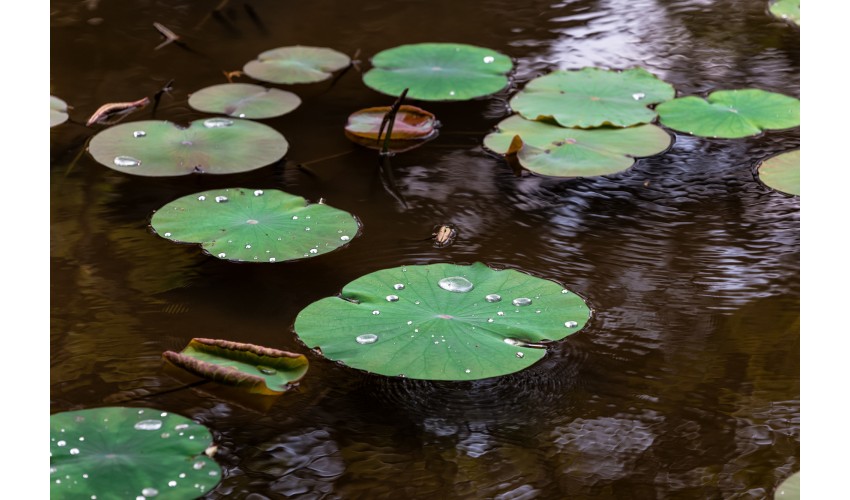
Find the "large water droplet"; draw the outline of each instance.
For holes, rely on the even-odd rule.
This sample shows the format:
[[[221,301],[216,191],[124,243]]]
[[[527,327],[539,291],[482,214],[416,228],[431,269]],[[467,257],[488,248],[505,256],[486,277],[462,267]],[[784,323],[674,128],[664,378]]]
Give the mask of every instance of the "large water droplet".
[[[132,167],[139,166],[142,162],[136,158],[129,156],[118,156],[114,158],[113,162],[116,166],[123,167]]]
[[[142,494],[146,497],[152,497],[158,495],[159,491],[154,488],[150,487],[142,489]]]
[[[135,429],[140,430],[156,430],[160,429],[162,425],[162,421],[154,419],[144,420],[137,422],[134,426]]]
[[[531,304],[532,300],[528,298],[524,297],[513,299],[512,304],[516,306],[527,306]]]
[[[567,321],[566,323],[565,321],[565,326],[569,328],[573,328],[577,326],[579,324],[575,321]]]
[[[485,300],[488,302],[493,303],[498,302],[502,300],[501,296],[497,294],[489,294],[485,296]]]
[[[405,285],[401,283],[396,283],[398,284],[394,284],[393,287],[396,290],[403,290],[405,287]]]
[[[632,98],[637,101],[638,100],[640,100],[646,97],[646,94],[642,92],[640,92],[632,94]]]
[[[223,118],[212,118],[205,120],[203,124],[207,128],[218,128],[227,127],[233,125],[234,121],[229,119]]]
[[[134,131],[133,134],[134,137],[137,138],[145,137],[146,136],[146,132],[141,130],[137,130],[139,131]]]
[[[223,203],[228,201],[228,199],[226,196],[220,195],[222,196],[217,196],[215,197],[215,201],[218,203]]]
[[[273,368],[265,366],[259,365],[258,364],[257,369],[257,370],[262,373],[268,375],[273,375],[277,373],[277,370]]]
[[[455,276],[457,277],[449,277],[439,280],[438,285],[443,289],[448,291],[461,293],[468,292],[473,289],[474,286],[472,282],[463,277]]]
[[[374,343],[378,340],[378,336],[375,334],[361,334],[354,339],[359,344],[370,344]]]
[[[385,297],[388,302],[395,302],[399,300],[399,297],[396,295],[389,295]]]

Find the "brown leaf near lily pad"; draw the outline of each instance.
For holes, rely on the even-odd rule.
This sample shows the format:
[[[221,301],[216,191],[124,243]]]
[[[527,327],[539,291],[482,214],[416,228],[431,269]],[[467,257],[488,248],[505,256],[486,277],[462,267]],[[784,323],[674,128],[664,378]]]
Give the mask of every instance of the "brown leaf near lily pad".
[[[235,386],[254,394],[269,395],[279,395],[288,390],[304,376],[308,368],[308,361],[304,355],[245,343],[241,343],[218,339],[194,338],[181,353],[170,351],[163,352],[163,358],[172,364],[194,375],[228,386]]]
[[[436,137],[438,133],[439,122],[433,114],[416,106],[408,105],[400,105],[394,121],[390,139],[389,150],[396,152],[405,151],[419,146]],[[380,150],[383,142],[383,136],[379,136],[381,132],[381,126],[385,116],[391,110],[391,106],[381,106],[362,109],[351,114],[345,127],[345,134],[352,141],[368,148]]]

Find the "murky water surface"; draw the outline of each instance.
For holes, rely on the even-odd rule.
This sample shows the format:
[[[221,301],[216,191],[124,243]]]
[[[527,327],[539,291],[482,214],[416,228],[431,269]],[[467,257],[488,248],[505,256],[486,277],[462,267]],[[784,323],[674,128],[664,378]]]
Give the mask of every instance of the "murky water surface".
[[[401,44],[430,41],[470,43],[499,50],[516,60],[512,87],[480,101],[426,104],[444,124],[438,139],[391,159],[396,187],[407,203],[406,209],[380,180],[375,152],[350,144],[341,130],[350,112],[394,100],[368,89],[354,69],[335,82],[286,87],[305,101],[290,115],[263,121],[285,135],[291,146],[285,161],[247,174],[153,179],[121,174],[78,154],[94,130],[70,122],[51,130],[51,408],[54,412],[107,405],[128,396],[153,395],[124,404],[153,407],[193,417],[214,431],[226,477],[206,498],[763,498],[800,466],[799,328],[799,200],[768,190],[755,179],[752,171],[761,159],[799,146],[799,128],[741,140],[712,140],[678,135],[667,153],[638,161],[630,171],[602,178],[565,180],[514,175],[507,165],[481,149],[482,137],[510,112],[506,102],[527,80],[554,69],[645,67],[686,95],[747,86],[800,96],[799,30],[769,16],[765,1],[643,0],[487,2],[450,0],[350,2],[232,1],[218,17],[208,13],[219,2],[54,0],[51,5],[51,92],[73,105],[72,119],[83,123],[102,103],[137,100],[174,78],[174,91],[164,97],[156,117],[184,123],[207,116],[187,107],[188,93],[225,81],[222,72],[236,70],[264,50],[294,44],[330,47],[352,55],[359,49],[364,70],[376,52]],[[476,261],[519,269],[561,282],[586,297],[596,312],[586,329],[556,344],[543,361],[520,373],[477,382],[437,383],[372,376],[319,359],[298,342],[291,328],[298,311],[365,273],[401,265]],[[279,189],[352,212],[363,221],[363,234],[344,250],[300,262],[257,265],[227,263],[148,233],[151,213],[170,200],[209,188]],[[182,349],[192,337],[219,338],[308,353],[312,365],[300,388],[263,412],[195,389],[167,392],[180,384],[162,371],[161,352]],[[437,249],[427,238],[436,224],[455,224],[459,234],[453,245]],[[154,51],[161,40],[151,24],[161,22],[182,36],[191,51],[172,45]],[[127,120],[150,119],[150,107]]]

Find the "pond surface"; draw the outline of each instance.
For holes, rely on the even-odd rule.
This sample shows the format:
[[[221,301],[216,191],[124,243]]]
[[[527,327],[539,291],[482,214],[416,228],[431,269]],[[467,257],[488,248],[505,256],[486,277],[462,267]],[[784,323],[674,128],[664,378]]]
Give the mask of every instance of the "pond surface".
[[[755,180],[753,169],[763,158],[799,147],[799,128],[738,140],[705,139],[678,134],[668,152],[640,160],[627,172],[599,178],[561,179],[515,175],[503,161],[482,150],[482,138],[510,113],[507,100],[530,79],[555,69],[645,67],[686,95],[748,86],[800,97],[799,30],[767,14],[767,1],[643,0],[480,2],[451,0],[350,2],[232,1],[216,17],[209,14],[219,1],[51,1],[51,93],[72,104],[71,119],[83,123],[101,104],[149,97],[173,78],[173,91],[163,97],[155,117],[183,123],[208,116],[187,107],[188,93],[225,81],[222,71],[237,70],[263,50],[295,44],[329,47],[351,55],[359,50],[362,71],[378,51],[403,44],[432,41],[467,43],[495,49],[516,59],[512,86],[492,96],[468,102],[422,104],[443,123],[438,139],[391,159],[394,189],[381,177],[376,152],[351,144],[342,133],[347,116],[360,108],[391,104],[394,99],[367,88],[354,68],[337,81],[286,87],[305,101],[294,113],[262,121],[281,132],[291,144],[285,161],[242,175],[157,178],[131,176],[106,168],[80,150],[97,129],[70,122],[51,129],[51,412],[119,404],[162,409],[194,418],[214,431],[225,479],[204,498],[764,498],[800,466],[799,199],[771,191]],[[315,300],[337,294],[347,282],[376,270],[404,265],[479,262],[518,269],[562,283],[586,298],[595,312],[587,327],[553,346],[543,361],[519,373],[472,383],[428,382],[372,376],[322,359],[298,341],[291,327],[298,312]],[[342,250],[295,263],[234,264],[206,255],[195,245],[176,245],[149,232],[151,213],[170,201],[202,190],[231,187],[280,189],[357,214],[363,234]],[[162,351],[182,349],[192,337],[222,338],[308,354],[312,365],[300,387],[263,411],[195,388],[186,388],[162,370]],[[438,249],[427,239],[436,224],[453,224],[459,230],[454,244]],[[173,44],[154,50],[161,40],[152,23],[159,21],[180,35],[191,51]],[[151,119],[151,106],[124,121]]]

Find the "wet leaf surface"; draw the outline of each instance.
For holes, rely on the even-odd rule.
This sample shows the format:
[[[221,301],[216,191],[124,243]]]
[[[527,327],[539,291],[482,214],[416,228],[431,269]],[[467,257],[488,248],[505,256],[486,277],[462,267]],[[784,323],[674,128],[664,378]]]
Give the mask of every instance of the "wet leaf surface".
[[[268,88],[257,85],[241,83],[229,83],[207,87],[192,94],[189,99],[189,105],[196,110],[212,113],[222,114],[233,117],[251,119],[261,119],[281,116],[295,110],[301,103],[301,99],[294,93],[272,88]]]

